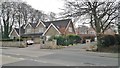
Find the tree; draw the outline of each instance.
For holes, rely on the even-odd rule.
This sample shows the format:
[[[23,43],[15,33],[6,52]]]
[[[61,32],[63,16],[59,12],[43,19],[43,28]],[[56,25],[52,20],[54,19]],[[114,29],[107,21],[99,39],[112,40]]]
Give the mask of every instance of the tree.
[[[9,33],[11,32],[12,28],[16,21],[17,20],[16,15],[16,13],[17,15],[19,11],[18,10],[18,6],[20,2],[3,2],[1,6],[1,26],[2,30],[1,28],[2,38],[4,39],[8,39],[9,37]]]
[[[1,28],[2,35],[3,36],[1,37],[8,38],[9,33],[11,30],[11,28],[8,28],[12,26],[10,25],[14,24],[9,22],[10,20],[11,15],[12,11],[11,6],[10,8],[10,3],[4,2],[3,4],[2,2],[2,7],[1,14],[2,12],[1,16],[3,21],[3,25],[1,25],[2,30]]]
[[[95,0],[86,0],[82,1],[78,0],[70,1],[67,0],[65,4],[66,4],[66,8],[65,13],[66,11],[66,16],[70,16],[74,17],[79,16],[83,16],[83,15],[87,18],[89,19],[89,23],[91,26],[96,32],[98,43],[97,41],[99,47],[100,45],[100,40],[101,36],[104,32],[105,30],[109,29],[111,24],[115,22],[114,21],[118,16],[117,12],[116,14],[118,8],[117,3],[114,1],[115,2],[111,1],[104,1],[106,0],[99,2],[101,1]]]
[[[118,32],[120,35],[120,1],[118,4],[119,7],[118,10],[119,13],[117,14],[119,15],[118,18],[118,25],[117,23],[118,27]]]
[[[120,23],[119,21],[118,28],[118,32],[120,35]]]
[[[50,21],[54,21],[56,18],[56,14],[54,12],[50,12],[48,15],[48,17]]]
[[[0,25],[1,29],[2,36],[4,39],[8,39],[9,37],[9,35],[13,27],[15,28],[19,26],[20,28],[23,24],[24,25],[28,23],[38,23],[41,18],[42,20],[42,18],[44,14],[44,13],[41,12],[43,11],[36,10],[29,5],[23,2],[18,2],[20,1],[16,2],[13,1],[7,2],[2,1],[4,2],[0,3],[0,21],[1,27]]]

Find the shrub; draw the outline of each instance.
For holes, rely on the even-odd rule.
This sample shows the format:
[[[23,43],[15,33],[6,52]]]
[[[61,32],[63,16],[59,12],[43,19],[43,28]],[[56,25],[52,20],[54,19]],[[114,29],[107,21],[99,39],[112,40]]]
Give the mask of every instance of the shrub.
[[[76,43],[79,43],[81,39],[78,35],[70,35],[66,36],[57,36],[53,38],[57,40],[57,45],[60,45],[67,46],[71,44],[72,45]]]
[[[68,35],[67,38],[68,41],[72,46],[75,42],[75,44],[80,43],[81,38],[79,37],[81,36],[75,35]]]
[[[114,44],[119,45],[120,45],[120,35],[117,35],[116,33],[115,38],[116,43]]]
[[[57,37],[53,38],[57,40],[57,45],[65,45],[65,43],[64,43],[66,39],[62,36],[55,36]]]
[[[111,35],[105,35],[101,37],[101,43],[103,47],[108,47],[115,44],[115,37]]]
[[[76,35],[75,36],[75,43],[80,43],[81,41],[81,40],[80,36]]]

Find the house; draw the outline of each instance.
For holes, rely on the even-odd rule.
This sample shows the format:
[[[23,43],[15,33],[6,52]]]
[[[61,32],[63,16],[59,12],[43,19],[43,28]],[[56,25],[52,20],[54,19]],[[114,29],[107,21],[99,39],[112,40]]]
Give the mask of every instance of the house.
[[[25,32],[22,36],[21,34],[21,37],[26,37],[27,39],[31,39],[35,41],[35,43],[39,43],[40,42],[40,38],[45,30],[46,30],[46,28],[45,24],[41,21],[37,23],[30,23],[26,24],[25,28],[24,26]]]
[[[90,28],[84,25],[80,25],[82,26],[78,25],[80,26],[76,29],[77,34],[88,34],[88,28]]]
[[[12,28],[11,32],[10,32],[9,36],[12,40],[14,38],[18,38],[23,34],[24,34],[25,31],[24,26],[24,25],[19,28],[21,29],[17,28]]]
[[[44,31],[43,36],[46,36],[48,39],[50,36],[61,35],[65,35],[72,34],[76,34],[73,23],[71,19],[63,19],[65,20],[60,20],[54,21],[44,22],[44,24],[45,24],[47,28],[45,32]]]
[[[104,34],[107,35],[115,35],[116,33],[114,29],[113,31],[110,27],[110,29],[105,30]]]
[[[20,38],[18,37],[26,38],[26,40],[27,40],[31,39],[35,41],[35,43],[38,43],[40,40],[40,35],[41,37],[44,31],[40,29],[44,27],[43,23],[41,21],[37,23],[28,23],[20,28],[21,29],[17,28],[13,28],[9,35],[11,39],[12,38]],[[19,33],[20,31],[20,35]],[[45,29],[44,28],[44,30],[45,30]]]
[[[81,39],[81,43],[85,43],[86,39],[91,39],[91,41],[94,41],[96,36],[96,32],[90,27],[83,25],[82,25],[78,27],[76,31],[78,33],[76,34],[80,36],[82,40]]]
[[[84,39],[86,38],[92,38],[94,41],[96,37],[96,33],[95,30],[92,27],[88,27],[84,25],[80,26],[77,28],[76,32],[77,32],[78,35],[82,38],[83,41],[85,41]],[[110,27],[109,26],[107,30],[104,31],[104,33],[105,35],[115,35],[116,34],[115,27],[111,26]],[[93,38],[94,38],[94,39]]]
[[[47,39],[52,36],[60,35],[75,34],[75,31],[73,23],[71,19],[65,19],[63,20],[50,21],[46,22],[41,21],[37,23],[27,23],[26,25],[22,26],[23,27],[19,30],[18,28],[13,28],[9,36],[12,38],[14,37],[18,38],[19,37],[23,37],[27,39],[25,40],[31,39],[35,41],[36,43],[39,42],[40,42],[40,38],[43,36],[47,38]]]

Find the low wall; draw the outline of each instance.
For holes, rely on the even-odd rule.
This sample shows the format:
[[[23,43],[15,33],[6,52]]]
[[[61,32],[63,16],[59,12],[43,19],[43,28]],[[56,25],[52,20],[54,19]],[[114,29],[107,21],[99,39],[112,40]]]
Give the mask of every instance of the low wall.
[[[34,38],[34,40],[33,40],[35,44],[40,44],[40,40],[41,42],[40,38]]]
[[[48,49],[53,49],[57,48],[56,41],[55,40],[53,41],[45,41],[45,44],[44,44],[41,42],[40,48],[42,48],[45,49],[43,48]]]
[[[21,42],[17,41],[0,41],[1,45],[0,43],[0,46],[5,47],[19,47],[25,43],[22,41]]]

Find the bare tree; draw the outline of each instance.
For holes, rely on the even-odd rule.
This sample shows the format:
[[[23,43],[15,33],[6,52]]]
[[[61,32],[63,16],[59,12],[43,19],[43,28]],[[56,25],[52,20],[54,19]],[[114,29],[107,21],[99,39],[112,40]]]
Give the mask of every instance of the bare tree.
[[[2,31],[2,35],[4,38],[8,38],[9,32],[10,32],[10,28],[7,28],[11,26],[9,25],[13,23],[8,22],[10,21],[11,12],[12,10],[10,6],[10,3],[5,2],[3,3],[2,4],[2,11],[1,18],[2,16],[3,25],[0,26],[2,26],[1,29],[2,27],[1,33]],[[2,28],[3,27],[5,28]]]
[[[56,14],[54,12],[50,12],[48,15],[48,17],[50,21],[54,21],[56,18]]]
[[[117,23],[118,27],[118,32],[120,35],[120,1],[118,4],[119,9],[118,7],[118,16],[119,14],[118,19],[118,25]]]
[[[37,23],[38,22],[40,18],[42,18],[43,13],[41,11],[37,10],[36,10],[29,5],[23,2],[2,2],[1,6],[0,7],[1,7],[0,10],[1,10],[0,15],[0,19],[1,29],[2,37],[7,39],[8,37],[9,39],[9,34],[11,31],[13,26],[16,25],[20,27],[24,24],[26,24],[30,22],[33,23],[33,22]]]
[[[109,28],[110,28],[110,26],[118,16],[118,14],[116,13],[118,9],[117,3],[114,1],[108,1],[110,0],[106,1],[106,0],[99,2],[101,1],[95,0],[81,0],[83,1],[79,0],[76,0],[72,1],[74,0],[70,1],[66,0],[66,9],[65,11],[67,16],[71,16],[73,17],[85,15],[87,19],[88,18],[89,19],[89,23],[91,26],[96,32],[98,42],[98,46],[100,46],[100,38],[101,36],[104,32],[106,30]]]

